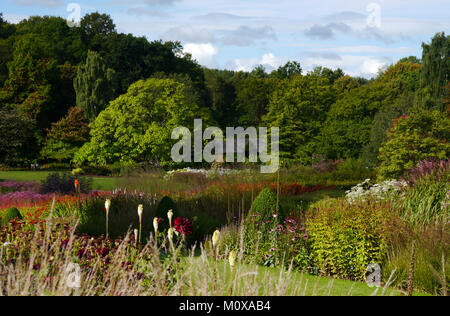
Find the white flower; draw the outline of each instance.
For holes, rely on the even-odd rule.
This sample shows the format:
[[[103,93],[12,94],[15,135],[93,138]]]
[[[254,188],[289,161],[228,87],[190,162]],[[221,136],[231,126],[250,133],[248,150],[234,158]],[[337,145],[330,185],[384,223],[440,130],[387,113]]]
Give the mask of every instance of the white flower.
[[[139,218],[142,218],[143,210],[143,206],[141,203],[138,207],[138,214]]]
[[[111,204],[111,200],[110,199],[106,199],[105,204],[105,208],[107,215],[109,212]]]

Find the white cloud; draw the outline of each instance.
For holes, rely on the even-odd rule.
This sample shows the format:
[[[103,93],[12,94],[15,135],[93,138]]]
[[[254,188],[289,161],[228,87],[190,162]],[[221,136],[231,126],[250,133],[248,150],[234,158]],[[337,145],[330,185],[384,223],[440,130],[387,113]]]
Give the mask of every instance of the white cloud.
[[[195,43],[187,43],[184,47],[184,53],[190,53],[194,59],[196,59],[201,65],[209,67],[216,67],[215,55],[218,55],[219,49],[214,46],[210,43],[205,43],[201,44]]]
[[[31,5],[37,6],[41,6],[52,7],[61,6],[63,5],[63,1],[61,0],[14,0],[15,3],[19,5],[26,6],[33,6]]]
[[[341,68],[348,74],[352,76],[360,76],[364,77],[369,78],[376,76],[379,70],[382,69],[392,62],[392,60],[385,57],[366,56],[344,55],[340,55],[341,59],[337,60],[328,59],[319,57],[308,57],[300,60],[302,66],[308,71],[313,69],[314,67],[319,66],[327,67],[333,69]]]
[[[226,68],[231,69],[237,71],[251,71],[256,67],[260,65],[264,66],[267,72],[271,72],[271,71],[276,69],[281,66],[287,62],[288,58],[276,56],[272,53],[267,53],[269,54],[265,54],[260,58],[236,59],[235,59],[228,62]]]
[[[4,19],[9,22],[15,24],[16,24],[25,19],[27,19],[30,17],[28,16],[22,15],[8,14],[4,14]]]
[[[178,27],[174,27],[170,29],[161,37],[166,40],[181,41],[191,43],[210,43],[215,41],[214,35],[206,29],[202,29],[194,28],[190,26],[182,26]]]

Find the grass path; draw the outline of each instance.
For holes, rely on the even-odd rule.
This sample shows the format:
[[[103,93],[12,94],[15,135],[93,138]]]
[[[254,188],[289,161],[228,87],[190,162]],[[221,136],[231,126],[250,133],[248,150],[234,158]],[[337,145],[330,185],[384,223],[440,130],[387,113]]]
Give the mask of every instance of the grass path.
[[[34,181],[39,182],[45,179],[50,173],[54,173],[56,171],[0,171],[0,181],[4,180],[25,181]],[[95,176],[91,178],[93,179],[93,184],[92,189],[97,190],[108,190],[106,191],[112,190],[116,188],[116,179],[119,178],[111,177],[103,177]]]

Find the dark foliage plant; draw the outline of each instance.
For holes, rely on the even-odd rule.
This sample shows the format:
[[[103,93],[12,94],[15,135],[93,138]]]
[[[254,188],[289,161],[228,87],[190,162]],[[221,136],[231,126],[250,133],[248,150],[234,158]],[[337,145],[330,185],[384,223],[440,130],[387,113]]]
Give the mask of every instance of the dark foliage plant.
[[[84,177],[78,179],[71,175],[66,173],[50,173],[46,179],[42,181],[41,190],[42,194],[54,193],[69,194],[76,192],[75,187],[75,180],[78,180],[80,192],[90,192],[92,185],[92,179]]]
[[[4,218],[0,220],[2,225],[6,225],[12,220],[18,220],[22,219],[22,216],[18,209],[14,207],[11,207],[7,212]]]

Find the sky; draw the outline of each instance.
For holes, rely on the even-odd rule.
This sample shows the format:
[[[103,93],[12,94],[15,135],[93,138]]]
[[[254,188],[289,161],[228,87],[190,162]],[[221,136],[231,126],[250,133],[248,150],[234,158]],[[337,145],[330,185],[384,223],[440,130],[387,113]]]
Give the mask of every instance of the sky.
[[[96,11],[109,14],[115,22],[118,31],[145,37],[149,40],[176,40],[182,43],[185,51],[191,54],[202,65],[212,68],[249,71],[262,64],[269,72],[290,61],[298,61],[306,72],[317,66],[342,69],[349,75],[370,78],[375,76],[380,70],[404,57],[411,56],[421,57],[421,42],[429,42],[436,32],[450,32],[450,0],[318,0],[314,1],[294,0],[99,0],[1,0],[0,10],[6,20],[14,23],[33,15],[47,15],[77,18],[79,8],[80,16]]]

